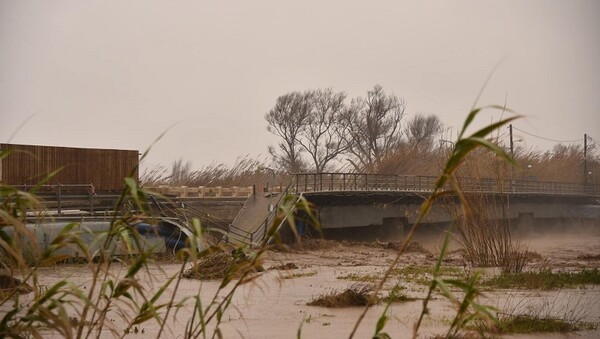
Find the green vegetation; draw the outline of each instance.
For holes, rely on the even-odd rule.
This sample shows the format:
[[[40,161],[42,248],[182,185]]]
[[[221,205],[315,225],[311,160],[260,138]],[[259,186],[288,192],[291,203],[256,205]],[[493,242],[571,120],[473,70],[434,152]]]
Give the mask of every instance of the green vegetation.
[[[379,293],[398,265],[401,257],[414,235],[416,230],[430,210],[436,200],[446,195],[450,189],[458,195],[461,205],[465,208],[464,213],[468,214],[468,203],[456,178],[455,174],[470,154],[478,148],[484,149],[507,162],[514,163],[513,159],[508,155],[504,149],[487,139],[488,135],[517,118],[509,117],[483,127],[467,137],[465,134],[475,118],[484,108],[473,107],[460,131],[441,174],[437,180],[432,193],[421,205],[420,212],[393,261],[375,289],[375,294]],[[414,329],[413,335],[416,336],[425,315],[429,313],[428,304],[436,290],[440,293],[456,307],[456,314],[446,336],[454,336],[472,320],[474,315],[487,321],[496,321],[491,308],[476,302],[481,292],[477,285],[479,276],[476,274],[467,281],[455,280],[447,280],[440,277],[441,264],[446,253],[450,235],[447,235],[434,270],[433,275],[426,298],[423,301],[423,308]],[[387,307],[378,320],[374,336],[384,337],[388,335],[383,330],[388,318],[386,314],[389,308]],[[370,306],[367,305],[355,324],[350,336],[352,339]],[[449,286],[461,289],[464,294],[461,301],[450,291]],[[492,108],[506,111],[505,107],[495,106],[489,106]]]
[[[580,322],[573,322],[561,319],[549,318],[542,318],[525,315],[521,315],[517,316],[510,316],[502,317],[496,325],[496,327],[488,331],[506,334],[529,333],[565,333],[583,330],[592,330],[596,328],[596,325],[590,323]]]
[[[345,275],[338,276],[337,279],[348,280],[350,280],[360,282],[375,282],[382,278],[378,275],[367,274],[353,273],[349,273]]]
[[[160,327],[157,337],[161,337],[167,324],[185,307],[194,306],[189,319],[183,319],[183,337],[223,337],[220,327],[225,313],[233,303],[233,296],[241,285],[257,278],[264,253],[278,240],[278,225],[286,219],[296,235],[293,212],[300,209],[314,219],[307,201],[303,199],[284,199],[277,216],[260,243],[235,248],[234,255],[197,246],[210,236],[196,219],[189,224],[189,245],[176,253],[181,262],[180,270],[155,287],[145,286],[141,273],[149,271],[153,250],[141,247],[142,238],[131,226],[134,221],[154,219],[153,213],[147,206],[151,194],[138,186],[133,178],[125,178],[125,187],[117,204],[109,228],[96,239],[97,249],[91,250],[83,240],[77,222],[68,225],[44,248],[40,247],[35,236],[27,225],[26,212],[41,209],[41,204],[35,195],[36,187],[26,193],[0,183],[0,249],[4,255],[0,264],[9,277],[19,276],[34,294],[32,301],[22,302],[18,293],[27,293],[16,281],[0,297],[0,307],[13,308],[0,317],[0,337],[43,337],[51,334],[70,338],[99,337],[109,333],[117,337],[145,331],[144,323],[154,322]],[[508,118],[486,126],[469,136],[463,136],[482,108],[474,108],[469,114],[431,196],[422,204],[420,213],[393,261],[382,276],[351,274],[337,278],[359,281],[378,281],[377,285],[354,284],[345,290],[322,295],[306,304],[312,306],[333,307],[366,306],[350,333],[352,339],[370,306],[382,300],[387,304],[376,325],[374,338],[390,338],[384,331],[390,305],[395,302],[411,300],[396,284],[385,298],[377,299],[388,279],[395,276],[429,285],[413,335],[417,336],[424,317],[430,313],[428,305],[435,295],[442,295],[456,310],[445,337],[456,337],[477,319],[488,329],[495,327],[506,333],[524,332],[522,328],[555,331],[570,331],[585,328],[564,326],[565,321],[521,316],[499,322],[494,308],[478,303],[482,292],[478,273],[468,277],[459,269],[441,266],[448,246],[449,234],[445,239],[435,267],[398,267],[402,255],[407,249],[417,228],[436,200],[453,190],[457,195],[466,214],[470,213],[467,201],[455,176],[456,171],[472,152],[480,147],[507,161],[511,161],[503,149],[486,138],[491,133],[514,119]],[[485,283],[495,287],[552,288],[598,284],[600,277],[598,270],[570,274],[549,272],[504,274]],[[67,247],[75,247],[86,262],[81,268],[89,273],[90,281],[84,288],[64,279],[48,286],[39,285],[38,268],[58,263],[66,258],[59,251]],[[221,283],[211,295],[203,294],[201,283],[195,294],[181,297],[178,293],[181,279],[188,275],[195,278],[206,273],[202,278],[220,279]],[[121,256],[119,263],[126,270],[118,276],[112,271],[117,243],[130,255]],[[190,175],[189,166],[179,163],[173,177],[174,182]],[[118,329],[111,321],[112,311],[122,315],[126,325]],[[317,271],[296,273],[282,278],[287,279],[317,275]],[[244,171],[255,168],[257,164],[242,162],[239,166]],[[9,155],[0,151],[0,159]],[[194,269],[185,271],[189,263]],[[207,273],[208,267],[216,269]]]
[[[98,337],[110,335],[120,337],[129,333],[145,332],[147,323],[152,323],[159,330],[155,337],[162,337],[166,324],[176,316],[181,308],[193,306],[192,313],[179,331],[183,337],[222,337],[220,326],[225,312],[231,305],[233,297],[240,285],[254,280],[262,269],[260,265],[263,254],[277,244],[279,224],[286,218],[291,227],[295,227],[292,216],[295,210],[300,210],[314,218],[306,200],[302,198],[284,199],[273,222],[267,230],[265,238],[258,243],[226,251],[200,246],[210,239],[210,233],[195,219],[186,224],[188,235],[187,246],[175,253],[181,264],[179,271],[171,274],[158,284],[146,284],[146,280],[151,271],[154,254],[151,246],[143,246],[144,238],[131,226],[139,221],[156,222],[153,210],[149,206],[151,194],[138,186],[132,177],[124,178],[125,187],[116,204],[107,230],[94,234],[95,239],[89,239],[91,233],[84,233],[79,222],[70,223],[42,247],[27,220],[28,212],[42,210],[43,206],[36,196],[37,190],[54,174],[52,173],[28,192],[0,183],[0,273],[7,278],[0,294],[0,308],[9,310],[0,316],[0,337],[44,337],[50,335],[68,338]],[[47,286],[39,284],[38,268],[57,264],[68,258],[60,251],[66,248],[76,249],[84,262],[79,273],[89,275],[88,283],[80,286],[65,278]],[[202,283],[194,295],[181,297],[178,293],[181,280],[186,275],[193,278],[220,279],[221,283],[213,294],[202,293]],[[112,320],[116,313],[122,318],[126,325],[117,327]],[[21,299],[20,293],[33,293],[32,299]],[[8,156],[8,152],[0,150],[0,160]],[[113,274],[118,265],[123,274]],[[192,269],[183,272],[187,264],[192,264]]]
[[[433,275],[436,267],[430,266],[407,266],[400,269],[395,270],[394,273],[401,275]],[[437,273],[442,276],[464,277],[465,273],[463,269],[458,267],[446,266],[442,266]]]
[[[587,285],[596,285],[600,284],[600,270],[594,269],[592,270],[585,270],[578,272],[558,272],[554,273],[548,270],[537,272],[505,273],[490,279],[484,282],[485,285],[497,288],[511,288],[534,289],[549,290],[570,287],[577,287]]]
[[[403,286],[396,284],[391,290],[387,296],[381,299],[381,301],[386,303],[389,304],[399,302],[413,301],[418,299],[408,297],[405,293],[401,292],[405,289]]]
[[[394,269],[391,273],[393,275],[397,275],[402,281],[422,285],[429,285],[435,272],[435,267],[431,266],[406,266],[406,267]],[[459,279],[466,279],[466,274],[462,268],[449,266],[441,266],[437,274],[444,277]]]
[[[399,276],[402,281],[414,283],[422,285],[427,285],[429,284],[434,273],[434,267],[430,266],[406,266],[406,267],[394,269],[390,274]],[[382,277],[381,275],[375,274],[347,273],[349,274],[338,276],[337,279],[350,280],[360,282],[370,282],[368,283],[378,282]],[[443,266],[438,273],[441,276],[457,278],[462,279],[466,277],[464,270],[457,267]]]

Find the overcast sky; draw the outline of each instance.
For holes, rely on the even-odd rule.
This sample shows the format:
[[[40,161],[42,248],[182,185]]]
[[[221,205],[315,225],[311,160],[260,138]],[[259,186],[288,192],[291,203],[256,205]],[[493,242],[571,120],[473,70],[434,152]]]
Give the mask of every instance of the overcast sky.
[[[278,96],[291,91],[330,87],[348,93],[349,97],[364,96],[376,83],[406,100],[408,117],[420,112],[438,114],[447,126],[460,126],[489,73],[501,61],[479,104],[506,104],[527,117],[514,123],[519,129],[543,137],[558,140],[580,140],[585,132],[600,141],[600,1],[292,1],[46,1],[0,0],[0,142],[98,148],[145,149],[163,132],[173,125],[151,151],[148,164],[168,164],[179,158],[192,161],[196,168],[214,161],[232,163],[238,155],[267,156],[266,147],[277,139],[267,132],[264,117]],[[553,143],[521,134],[523,145],[550,148]],[[498,112],[480,117],[483,123],[500,117]]]

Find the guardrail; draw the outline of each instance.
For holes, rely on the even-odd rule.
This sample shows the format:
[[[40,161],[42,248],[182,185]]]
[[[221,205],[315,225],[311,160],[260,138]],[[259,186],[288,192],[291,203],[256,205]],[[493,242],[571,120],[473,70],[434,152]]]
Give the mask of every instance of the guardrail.
[[[191,230],[190,222],[194,218],[199,219],[201,227],[209,232],[213,236],[216,241],[224,241],[229,243],[229,237],[233,236],[237,239],[252,239],[252,234],[212,215],[211,214],[196,207],[182,203],[178,207],[176,203],[157,199],[156,197],[151,197],[151,201],[156,208],[158,213],[163,217],[174,219],[178,221],[180,226],[185,227]]]
[[[331,191],[398,191],[427,193],[433,190],[437,177],[433,176],[401,175],[350,173],[299,173],[292,176],[291,186],[285,187],[273,187],[269,190],[274,192],[297,193]],[[57,215],[62,216],[68,214],[70,208],[93,214],[97,212],[105,213],[107,209],[113,208],[120,194],[95,193],[94,184],[20,185],[12,185],[16,188],[25,191],[36,189],[35,194],[45,202],[47,209],[55,209]],[[464,177],[458,179],[463,191],[467,192],[471,191],[495,193],[523,193],[570,194],[600,196],[600,185],[579,183],[481,178],[470,178]],[[161,186],[145,188],[166,195],[174,195],[178,197],[220,198],[227,197],[238,197],[242,198],[251,196],[254,190],[253,186],[241,187],[188,187],[184,186],[176,187]],[[257,236],[260,231],[254,230]],[[268,222],[273,220],[264,220]]]
[[[253,193],[253,187],[249,186],[245,187],[239,186],[226,187],[220,186],[211,187],[207,186],[192,187],[186,186],[172,186],[162,185],[157,187],[143,187],[146,189],[163,195],[172,196],[183,198],[191,197],[198,198],[212,198],[235,197],[250,197]]]
[[[252,230],[250,233],[250,243],[255,243],[264,240],[267,235],[269,227],[273,224],[279,212],[279,208],[285,200],[286,196],[292,193],[294,189],[295,185],[295,178],[292,179],[285,189],[281,191],[281,186],[278,193],[282,193],[277,200],[269,212],[264,220],[259,224],[252,228]],[[285,219],[280,222],[279,229],[286,220]],[[295,209],[295,205],[291,208]]]
[[[295,175],[295,193],[310,192],[335,191],[396,191],[419,192],[432,192],[437,180],[436,176],[396,175],[352,173],[300,173]],[[600,195],[600,185],[562,182],[550,182],[526,180],[495,179],[487,178],[469,178],[463,177],[458,179],[463,191],[467,192],[472,191],[482,192],[527,193],[572,194]]]
[[[93,184],[89,184],[64,184],[42,185],[12,185],[12,187],[24,191],[33,191],[43,201],[47,210],[46,213],[61,216],[69,215],[72,211],[81,214],[81,212],[92,214],[99,212],[105,213],[107,209],[112,209],[121,194],[116,193],[96,192]],[[253,186],[243,187],[206,187],[202,186],[198,187],[188,187],[184,186],[176,187],[161,186],[159,187],[145,187],[146,189],[160,194],[174,196],[178,198],[183,198],[187,197],[192,198],[196,197],[201,198],[225,198],[229,197],[246,198],[252,195],[253,191]]]
[[[61,216],[70,213],[69,209],[74,209],[92,214],[95,212],[100,212],[105,213],[107,208],[113,208],[115,203],[120,196],[119,194],[102,193],[100,194],[96,193],[95,189],[93,184],[56,184],[52,185],[13,185],[14,188],[24,191],[33,191],[37,197],[44,202],[46,209],[55,210],[55,214]],[[49,214],[54,213],[50,211],[45,212]]]

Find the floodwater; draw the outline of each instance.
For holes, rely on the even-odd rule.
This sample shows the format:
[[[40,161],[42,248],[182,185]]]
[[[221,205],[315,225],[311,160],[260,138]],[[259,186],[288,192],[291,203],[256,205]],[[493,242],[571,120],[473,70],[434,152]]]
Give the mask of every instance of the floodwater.
[[[277,264],[293,262],[299,269],[281,271],[269,269],[253,281],[240,286],[229,309],[223,314],[220,328],[225,338],[296,338],[300,331],[303,338],[343,338],[349,335],[363,308],[359,307],[333,309],[305,305],[314,298],[333,291],[345,289],[357,282],[338,278],[352,274],[359,276],[381,275],[393,259],[395,251],[384,246],[334,242],[325,242],[311,249],[297,250],[290,253],[267,252],[263,265],[266,269]],[[577,289],[565,289],[558,291],[499,290],[486,292],[480,303],[494,306],[507,313],[525,312],[596,323],[600,322],[600,288],[596,286]],[[536,264],[549,265],[554,269],[577,270],[600,267],[600,259],[586,259],[586,254],[591,258],[600,254],[600,233],[536,237],[520,240],[543,258]],[[393,304],[388,313],[389,319],[384,330],[394,338],[407,338],[412,336],[412,328],[421,311],[423,300],[417,300]],[[454,306],[437,294],[430,306],[430,313],[425,319],[419,336],[424,338],[446,333],[448,325],[454,314]],[[49,286],[63,279],[70,280],[86,292],[91,285],[91,276],[87,266],[66,265],[52,268],[44,268],[39,271],[40,283]],[[218,290],[220,281],[205,281],[182,279],[174,300],[182,300],[187,297],[200,295],[203,305],[207,305]],[[162,262],[144,271],[143,278],[147,299],[170,277],[178,274],[181,265],[171,262]],[[162,337],[182,338],[187,321],[191,318],[194,301],[190,298],[179,310],[172,309]],[[115,305],[115,310],[109,314],[106,328],[101,337],[121,336],[131,314],[123,306]],[[372,337],[378,319],[386,306],[381,304],[372,307],[359,327],[355,338]],[[386,284],[384,295],[396,284],[404,286],[407,297],[422,298],[426,295],[427,286],[413,282],[402,281],[396,276]],[[435,257],[422,251],[403,254],[400,266],[434,266]],[[150,321],[137,326],[138,333],[125,334],[125,338],[145,338],[158,336],[159,326]],[[569,335],[578,338],[600,338],[600,330]],[[115,276],[125,276],[126,268],[115,262],[111,273]],[[167,303],[173,290],[173,286],[160,298],[160,302]],[[510,337],[549,338],[548,334]],[[439,243],[426,244],[430,251],[435,251]],[[210,337],[214,328],[214,319],[208,327]],[[463,264],[450,260],[459,269],[465,269]],[[220,293],[218,300],[229,291],[229,287]],[[6,312],[9,305],[4,305],[0,312]],[[125,314],[120,314],[117,309],[125,310]],[[554,337],[566,337],[558,334]]]

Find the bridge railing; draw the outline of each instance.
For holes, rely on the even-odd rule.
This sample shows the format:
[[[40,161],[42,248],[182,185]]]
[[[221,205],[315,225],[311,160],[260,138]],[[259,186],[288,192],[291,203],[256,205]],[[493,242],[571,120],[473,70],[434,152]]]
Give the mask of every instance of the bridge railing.
[[[431,191],[435,183],[436,177],[430,176],[393,175],[377,174],[346,173],[301,173],[295,175],[295,192],[337,191],[383,191],[387,190],[394,191]]]
[[[354,173],[300,173],[295,175],[295,193],[306,192],[335,191],[396,191],[419,192],[432,192],[438,177],[433,176],[399,175]],[[588,184],[561,182],[553,182],[526,180],[495,179],[489,178],[471,178],[463,177],[458,179],[463,191],[525,193],[574,194],[600,195],[600,186]]]

